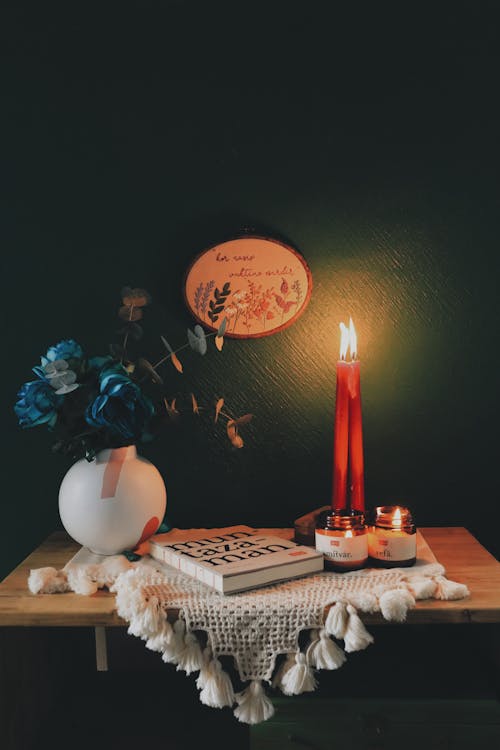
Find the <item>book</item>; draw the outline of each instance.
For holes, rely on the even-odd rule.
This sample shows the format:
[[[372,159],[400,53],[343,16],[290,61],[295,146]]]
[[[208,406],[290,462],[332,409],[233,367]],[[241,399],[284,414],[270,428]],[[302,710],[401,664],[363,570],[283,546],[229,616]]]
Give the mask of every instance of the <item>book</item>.
[[[176,541],[157,538],[151,538],[149,546],[149,553],[154,559],[178,569],[224,594],[234,593],[318,572],[324,569],[324,555],[312,549],[281,537],[244,531],[234,532]]]

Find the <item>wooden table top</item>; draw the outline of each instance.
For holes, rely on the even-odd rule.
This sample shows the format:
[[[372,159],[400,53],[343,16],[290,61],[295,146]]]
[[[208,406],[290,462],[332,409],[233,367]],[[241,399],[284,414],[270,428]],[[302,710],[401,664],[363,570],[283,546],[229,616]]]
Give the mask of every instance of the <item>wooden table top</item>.
[[[31,569],[49,566],[59,569],[79,550],[79,545],[71,540],[65,532],[55,532],[23,561],[0,585],[0,626],[126,626],[125,622],[114,612],[114,595],[102,590],[91,596],[83,596],[70,593],[49,595],[32,595],[27,588],[27,579]],[[414,609],[408,612],[407,622],[415,624],[450,623],[500,623],[500,563],[463,527],[438,528],[427,527],[420,530],[438,560],[445,568],[447,578],[467,585],[471,593],[469,597],[456,601],[444,601],[429,600],[419,601]],[[380,614],[363,614],[363,620],[369,625],[387,624]],[[293,529],[257,529],[262,533],[266,532],[289,538],[293,538]]]

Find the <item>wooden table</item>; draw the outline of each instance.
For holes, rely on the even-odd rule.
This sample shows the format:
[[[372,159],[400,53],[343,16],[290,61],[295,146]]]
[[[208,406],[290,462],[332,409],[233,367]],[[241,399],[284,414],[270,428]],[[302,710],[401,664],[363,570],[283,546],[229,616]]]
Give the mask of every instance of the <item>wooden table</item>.
[[[32,595],[26,586],[30,569],[50,566],[60,569],[80,548],[63,532],[56,532],[22,562],[0,585],[0,626],[31,626],[123,627],[126,623],[114,612],[114,596],[102,590],[90,597],[67,593],[63,595]],[[465,528],[459,527],[444,528],[426,528],[421,531],[439,562],[444,566],[449,579],[466,584],[471,592],[470,596],[463,600],[449,601],[426,600],[418,602],[416,607],[408,612],[407,622],[414,624],[453,623],[500,623],[500,564]],[[363,619],[367,624],[387,624],[380,614],[364,615]],[[259,529],[258,532],[270,532],[291,538],[294,532],[290,529]]]
[[[380,659],[395,642],[401,645],[395,652],[408,658],[408,642],[419,651],[411,666],[411,678],[423,686],[424,702],[384,701],[379,688],[370,699],[341,700],[327,696],[329,673],[322,676],[323,693],[290,698],[277,697],[277,719],[249,729],[235,720],[228,708],[218,712],[203,706],[197,699],[194,682],[162,662],[158,655],[148,651],[140,640],[126,635],[125,623],[114,611],[114,595],[102,590],[90,597],[72,594],[32,595],[26,586],[30,569],[49,566],[61,569],[80,547],[63,532],[55,532],[0,584],[0,674],[0,737],[3,750],[36,750],[49,740],[52,748],[65,747],[70,735],[73,749],[119,747],[124,750],[165,741],[163,718],[156,727],[150,720],[152,702],[157,702],[156,712],[168,721],[167,705],[176,722],[170,726],[170,748],[196,747],[209,736],[220,748],[239,747],[263,750],[267,748],[332,747],[332,699],[339,711],[335,724],[339,746],[350,745],[354,733],[374,732],[374,743],[387,734],[387,748],[400,747],[395,720],[401,719],[407,748],[409,732],[419,747],[427,735],[403,719],[437,714],[436,724],[430,731],[433,738],[448,742],[451,731],[466,739],[456,747],[468,747],[470,732],[482,731],[488,744],[493,747],[500,736],[500,710],[495,699],[484,700],[478,691],[473,701],[437,701],[429,694],[447,668],[443,666],[445,658],[460,674],[450,676],[447,683],[472,682],[465,661],[477,664],[478,683],[482,681],[485,659],[496,664],[494,675],[500,671],[498,641],[500,618],[500,565],[465,528],[422,528],[423,535],[449,578],[467,585],[472,593],[466,599],[448,602],[425,600],[408,612],[407,624],[414,627],[414,639],[407,639],[406,625],[378,628],[374,647],[363,653],[363,666],[373,658],[372,666],[380,677],[388,667],[386,658],[381,672]],[[374,626],[389,625],[380,615],[363,615],[363,621]],[[98,670],[106,668],[105,632],[110,649],[110,671],[96,671],[92,658],[96,653]],[[433,630],[434,655],[428,653],[429,624],[451,625]],[[133,690],[149,691],[142,709]],[[272,533],[292,538],[293,529],[273,529]],[[429,684],[428,664],[437,664]],[[366,683],[364,670],[361,678],[351,680],[355,685]],[[467,735],[461,727],[464,717],[470,724]],[[342,685],[349,681],[349,671],[343,672]],[[444,711],[448,717],[446,726],[440,724]],[[421,662],[422,676],[414,676]],[[449,632],[457,635],[453,644]]]

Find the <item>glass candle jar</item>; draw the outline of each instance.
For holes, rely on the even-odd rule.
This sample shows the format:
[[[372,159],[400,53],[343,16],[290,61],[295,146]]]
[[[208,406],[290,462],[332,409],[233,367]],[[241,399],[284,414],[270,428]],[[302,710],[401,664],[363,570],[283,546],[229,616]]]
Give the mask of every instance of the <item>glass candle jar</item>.
[[[373,524],[369,527],[368,542],[369,565],[376,567],[410,567],[416,563],[416,528],[413,522],[412,516],[408,508],[404,506],[379,506],[375,508]]]
[[[367,531],[364,521],[364,514],[359,511],[337,510],[322,515],[319,520],[315,532],[315,543],[316,549],[324,554],[325,569],[338,572],[344,572],[361,569],[366,564],[368,554]]]

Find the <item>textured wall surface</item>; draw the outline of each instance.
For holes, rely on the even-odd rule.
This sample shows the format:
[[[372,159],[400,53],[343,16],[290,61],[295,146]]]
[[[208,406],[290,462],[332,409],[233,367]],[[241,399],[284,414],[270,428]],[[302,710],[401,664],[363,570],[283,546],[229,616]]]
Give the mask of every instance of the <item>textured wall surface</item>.
[[[327,4],[257,3],[244,22],[223,2],[213,7],[182,1],[166,3],[161,16],[149,10],[80,16],[71,7],[52,19],[40,8],[6,10],[4,47],[10,58],[4,90],[2,154],[5,210],[2,223],[3,307],[3,539],[0,572],[6,572],[58,523],[56,492],[69,462],[51,454],[46,430],[20,431],[12,411],[16,391],[49,344],[71,336],[92,352],[102,351],[114,330],[119,291],[123,284],[144,285],[155,299],[147,320],[151,357],[158,351],[154,331],[180,342],[191,322],[182,300],[182,276],[192,258],[207,244],[249,226],[287,239],[304,255],[313,275],[313,294],[305,314],[289,329],[261,340],[228,340],[221,354],[213,350],[203,359],[187,356],[185,376],[166,370],[172,395],[194,392],[207,404],[222,395],[235,413],[254,412],[243,451],[233,451],[208,422],[190,417],[143,450],[166,478],[170,520],[178,526],[244,523],[290,525],[295,517],[330,501],[338,322],[352,315],[358,330],[364,418],[367,503],[408,502],[420,524],[465,524],[498,555],[497,423],[498,225],[498,116],[494,108],[497,56],[487,3],[454,5],[453,19],[443,10],[417,16],[326,16]]]

